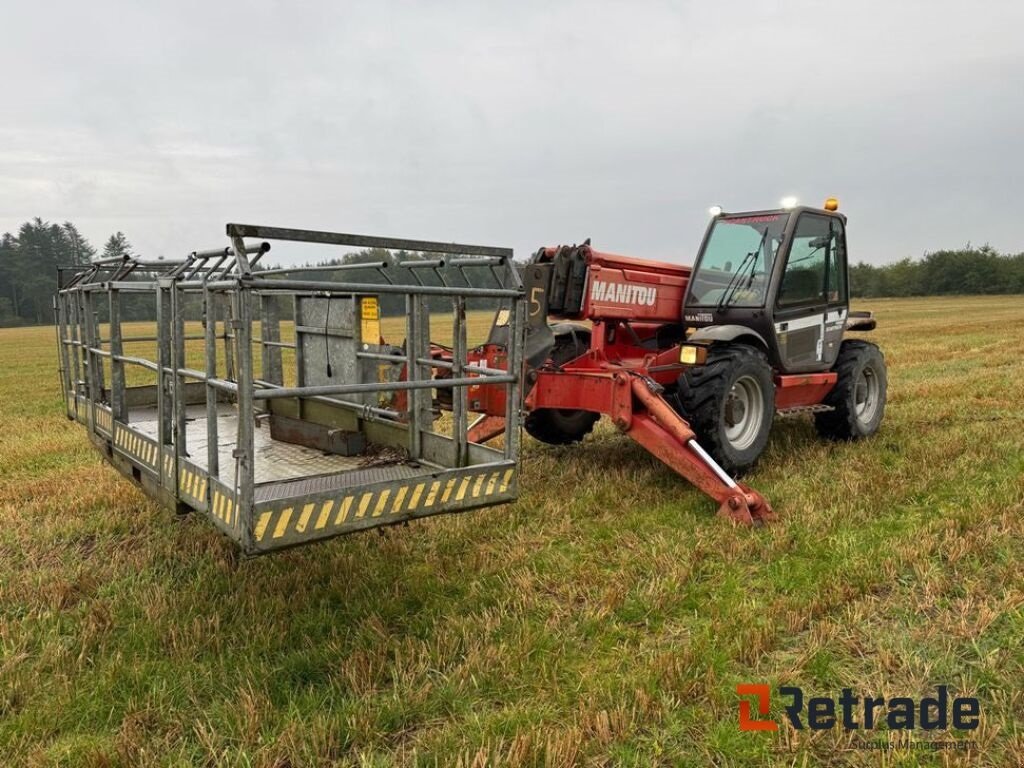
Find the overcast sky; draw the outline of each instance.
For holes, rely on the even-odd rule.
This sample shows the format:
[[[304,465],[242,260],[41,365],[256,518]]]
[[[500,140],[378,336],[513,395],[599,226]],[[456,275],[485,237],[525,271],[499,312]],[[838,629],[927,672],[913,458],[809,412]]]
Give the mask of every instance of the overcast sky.
[[[120,228],[142,255],[175,255],[224,243],[223,224],[232,221],[512,246],[522,258],[539,245],[592,239],[598,249],[691,263],[713,203],[734,210],[774,207],[785,194],[815,204],[834,194],[850,219],[851,258],[879,263],[971,241],[1014,252],[1024,250],[1021,186],[1024,175],[1024,2],[620,2],[199,2],[4,2],[0,58],[4,105],[0,128],[0,230],[11,230],[30,217],[75,222],[96,246]]]

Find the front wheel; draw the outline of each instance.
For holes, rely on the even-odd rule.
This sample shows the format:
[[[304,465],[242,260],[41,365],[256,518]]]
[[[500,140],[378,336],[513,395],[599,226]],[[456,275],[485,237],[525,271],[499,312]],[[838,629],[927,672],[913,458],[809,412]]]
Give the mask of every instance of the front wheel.
[[[878,430],[884,414],[887,391],[887,372],[884,358],[879,348],[874,344],[859,340],[843,341],[833,370],[838,374],[836,385],[823,402],[834,410],[814,414],[818,434],[829,440],[856,440],[875,434]]]
[[[775,390],[771,369],[763,352],[744,345],[724,345],[711,347],[705,364],[686,369],[678,381],[678,395],[682,415],[690,424],[701,446],[728,472],[741,473],[752,467],[766,447],[775,412]]]

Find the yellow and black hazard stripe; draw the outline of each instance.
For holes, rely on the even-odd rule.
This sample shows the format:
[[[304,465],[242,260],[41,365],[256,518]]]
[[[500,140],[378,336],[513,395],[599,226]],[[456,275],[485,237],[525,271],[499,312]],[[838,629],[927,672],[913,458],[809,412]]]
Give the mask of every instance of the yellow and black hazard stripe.
[[[235,501],[234,497],[215,486],[213,490],[212,505],[210,513],[229,527],[236,528],[238,518]]]
[[[404,514],[412,516],[443,510],[446,506],[459,507],[475,501],[507,493],[514,477],[515,468],[500,468],[496,470],[489,469],[477,474],[471,473],[437,480],[415,478],[405,484],[297,504],[292,500],[272,509],[265,509],[257,513],[254,535],[257,544],[287,537],[318,537],[359,522]]]
[[[157,444],[126,428],[119,425],[114,436],[114,443],[117,448],[136,462],[149,468],[155,470],[158,451]]]
[[[184,464],[179,469],[179,495],[184,494],[197,501],[205,501],[207,484],[207,475]]]
[[[112,434],[113,421],[111,412],[99,407],[94,407],[94,416],[96,428],[103,431],[108,435]]]

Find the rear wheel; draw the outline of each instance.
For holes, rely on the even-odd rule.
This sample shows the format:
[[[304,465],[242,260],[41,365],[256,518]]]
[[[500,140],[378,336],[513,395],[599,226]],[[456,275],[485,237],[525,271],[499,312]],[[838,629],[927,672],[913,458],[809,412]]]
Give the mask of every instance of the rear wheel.
[[[769,364],[763,353],[746,345],[724,345],[711,347],[705,364],[687,369],[679,378],[678,395],[682,415],[690,424],[701,446],[728,472],[740,473],[752,467],[766,447],[774,416],[775,389]]]
[[[528,434],[540,441],[554,445],[569,444],[580,441],[593,430],[593,426],[600,418],[599,414],[588,411],[573,409],[544,409],[531,410],[524,421],[524,426]],[[584,354],[590,346],[590,332],[583,330],[557,335],[550,357],[555,364],[560,366]]]
[[[860,340],[847,340],[842,342],[839,354],[833,369],[838,376],[836,385],[823,402],[834,410],[815,414],[816,429],[822,437],[833,440],[854,440],[870,436],[877,432],[884,414],[887,391],[887,375],[884,357],[876,345]]]

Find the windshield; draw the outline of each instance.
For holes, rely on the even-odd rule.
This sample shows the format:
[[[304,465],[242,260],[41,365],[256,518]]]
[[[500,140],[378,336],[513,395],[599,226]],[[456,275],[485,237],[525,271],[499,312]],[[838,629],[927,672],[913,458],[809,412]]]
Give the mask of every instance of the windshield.
[[[746,307],[763,306],[773,262],[789,215],[785,213],[773,214],[743,215],[719,218],[714,224],[703,252],[691,278],[690,297],[689,304],[700,306],[737,306]]]

